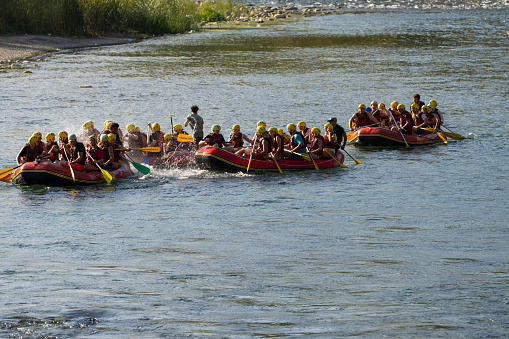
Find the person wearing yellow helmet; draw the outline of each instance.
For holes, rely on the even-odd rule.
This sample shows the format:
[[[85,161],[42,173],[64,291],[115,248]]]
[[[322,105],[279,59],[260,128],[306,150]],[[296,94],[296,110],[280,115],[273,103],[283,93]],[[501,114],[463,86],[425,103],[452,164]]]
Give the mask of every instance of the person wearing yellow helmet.
[[[180,124],[175,124],[173,127],[173,133],[174,131],[173,137],[175,145],[176,146],[174,151],[173,151],[172,155],[183,154],[188,153],[190,148],[190,142],[179,142],[178,140],[178,136],[181,135],[189,135],[185,130],[184,132],[182,125]]]
[[[162,156],[164,149],[164,137],[165,133],[161,131],[159,123],[155,123],[152,125],[148,124],[148,125],[152,131],[152,133],[149,137],[148,144],[149,147],[158,147],[162,150],[158,153],[151,153],[151,155],[156,156],[154,155]]]
[[[192,129],[195,142],[198,146],[199,142],[203,139],[204,134],[203,129],[204,123],[203,118],[199,115],[198,114],[199,109],[198,106],[194,105],[191,108],[191,114],[188,115],[184,124],[185,128],[189,125]]]
[[[428,107],[424,104],[421,109],[421,111],[413,112],[412,115],[414,125],[412,128],[412,132],[416,134],[423,134],[428,133],[422,128],[426,128],[429,127],[429,121],[427,115],[428,111]],[[415,105],[418,106],[418,105],[414,103],[411,105]]]
[[[21,165],[28,162],[33,162],[37,159],[43,154],[43,150],[37,146],[38,136],[34,134],[28,139],[28,143],[24,145],[24,146],[20,151],[17,156],[16,160],[18,165]]]
[[[324,139],[321,134],[321,130],[317,127],[313,127],[311,130],[311,145],[309,149],[308,150],[309,155],[314,159],[316,160],[323,156]]]
[[[405,110],[405,106],[402,104],[398,104],[397,108],[399,112],[399,126],[396,125],[392,127],[393,132],[394,131],[398,131],[404,134],[412,134],[412,128],[414,124],[414,122],[412,118],[412,116],[409,112]]]
[[[98,166],[102,167],[104,163],[104,158],[103,160],[104,155],[102,151],[98,145],[98,140],[95,134],[89,135],[88,143],[86,147],[86,152],[87,156],[86,161],[84,167],[86,171],[95,171],[99,170]]]
[[[206,146],[209,147],[223,148],[223,147],[226,142],[223,136],[220,132],[221,130],[221,126],[217,124],[213,124],[211,128],[211,133],[198,143],[199,146],[202,147]]]
[[[358,112],[352,115],[352,116],[349,121],[349,124],[350,130],[358,129],[362,127],[367,126],[377,125],[378,121],[374,118],[372,114],[368,112],[366,112],[366,107],[363,103],[358,106]]]
[[[258,125],[256,135],[258,142],[258,146],[252,149],[252,158],[260,160],[270,159],[271,145],[272,142],[269,134],[267,131],[266,127],[262,125]],[[248,155],[251,156],[251,154]]]
[[[109,141],[108,135],[106,134],[101,134],[100,139],[99,148],[101,149],[103,157],[103,166],[106,170],[110,170],[117,169],[119,164],[118,163],[115,159],[115,153],[113,145]]]
[[[45,153],[46,146],[44,142],[42,141],[42,137],[43,137],[41,132],[36,132],[32,135],[35,135],[37,138],[37,147],[41,149],[43,153],[44,151]]]
[[[136,126],[136,130],[135,130],[137,134],[141,136],[141,142],[140,147],[146,147],[147,145],[148,138],[147,134],[141,131],[140,127]]]
[[[428,105],[429,109],[429,113],[433,115],[435,119],[435,129],[439,130],[440,125],[442,125],[444,120],[443,121],[443,116],[441,112],[437,107],[437,103],[433,98]]]
[[[339,148],[338,138],[335,132],[334,133],[334,128],[332,124],[328,122],[324,126],[323,148],[323,149],[327,151],[333,156],[337,153],[336,152]]]
[[[141,133],[136,131],[136,127],[132,124],[128,124],[127,126],[126,124],[126,129],[127,133],[124,134],[124,140],[126,141],[129,148],[139,148],[144,147],[142,138]],[[142,152],[138,150],[133,150],[132,156],[141,156]]]
[[[306,144],[304,139],[301,134],[296,131],[296,125],[292,123],[287,125],[287,130],[291,137],[288,145],[284,152],[284,157],[292,159],[300,159],[300,156],[296,156],[294,153],[302,154],[306,152]]]
[[[306,142],[309,143],[310,141],[311,135],[311,129],[307,127],[307,126],[306,122],[302,121],[299,121],[296,126],[298,130],[297,133],[300,133]]]
[[[335,134],[336,138],[337,145],[336,152],[339,148],[344,149],[345,146],[347,141],[347,135],[343,127],[337,123],[337,119],[336,117],[332,117],[326,122],[332,125],[333,134]]]
[[[245,133],[240,132],[240,125],[236,124],[232,126],[232,132],[230,133],[228,141],[231,145],[231,146],[225,148],[225,149],[235,153],[243,148],[244,141],[248,142],[248,143],[252,144],[254,142],[250,139],[249,139]]]
[[[47,155],[48,153],[47,161],[52,162],[54,162],[58,160],[59,153],[59,149],[58,144],[55,140],[55,134],[53,133],[49,133],[45,136],[46,142],[46,146],[45,150]]]
[[[284,147],[285,143],[284,136],[284,131],[281,129],[276,129],[275,127],[273,131],[271,127],[269,134],[274,137],[273,138],[273,142],[272,153],[276,161],[284,158]]]
[[[82,130],[80,133],[79,139],[84,141],[84,142],[88,140],[88,137],[91,135],[95,135],[97,138],[101,133],[96,129],[95,128],[93,122],[89,120],[82,125]]]

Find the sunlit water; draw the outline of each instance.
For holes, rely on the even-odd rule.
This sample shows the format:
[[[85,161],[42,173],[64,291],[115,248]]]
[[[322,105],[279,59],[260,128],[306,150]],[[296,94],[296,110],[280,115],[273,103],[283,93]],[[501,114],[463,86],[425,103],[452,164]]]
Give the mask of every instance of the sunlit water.
[[[357,166],[347,157],[348,169],[257,175],[213,173],[196,169],[154,170],[149,176],[136,175],[112,185],[71,188],[1,186],[0,336],[18,338],[91,337],[117,338],[164,337],[257,337],[309,335],[315,337],[506,337],[509,329],[507,224],[508,164],[506,109],[509,93],[508,9],[502,6],[485,9],[475,5],[471,11],[456,8],[416,10],[403,8],[380,11],[352,11],[339,15],[309,18],[266,29],[198,33],[164,37],[136,44],[50,54],[27,74],[12,71],[1,75],[0,168],[13,167],[17,153],[32,132],[77,132],[83,121],[92,120],[98,125],[108,119],[145,128],[147,122],[160,122],[164,131],[169,131],[171,113],[174,123],[182,123],[192,104],[198,104],[207,128],[218,122],[226,133],[235,122],[251,135],[258,119],[278,127],[301,120],[320,127],[332,115],[345,125],[359,103],[397,100],[408,105],[415,91],[426,101],[437,99],[448,127],[471,138],[462,141],[405,149],[346,149],[363,164]]]

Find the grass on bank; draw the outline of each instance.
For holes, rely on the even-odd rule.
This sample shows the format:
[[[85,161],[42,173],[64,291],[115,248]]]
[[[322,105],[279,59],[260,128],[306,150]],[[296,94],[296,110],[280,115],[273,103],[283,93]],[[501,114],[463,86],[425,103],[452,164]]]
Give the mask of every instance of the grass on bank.
[[[196,28],[200,21],[225,21],[228,12],[244,13],[248,10],[243,6],[235,5],[229,0],[202,1],[186,0],[0,0],[0,34],[43,34],[66,35],[101,35],[111,33],[132,33],[159,34],[184,32]]]

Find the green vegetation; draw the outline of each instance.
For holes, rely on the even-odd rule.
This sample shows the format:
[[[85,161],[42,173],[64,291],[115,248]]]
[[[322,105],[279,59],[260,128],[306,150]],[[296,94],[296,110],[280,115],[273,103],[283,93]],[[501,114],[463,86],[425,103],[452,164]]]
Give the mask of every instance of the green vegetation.
[[[191,29],[196,29],[198,24],[201,20],[210,21],[226,21],[227,12],[247,12],[244,7],[232,4],[231,0],[222,0],[198,2],[191,0],[0,0],[0,34],[11,33],[70,35],[98,35],[112,33],[130,33],[159,34],[184,32]]]

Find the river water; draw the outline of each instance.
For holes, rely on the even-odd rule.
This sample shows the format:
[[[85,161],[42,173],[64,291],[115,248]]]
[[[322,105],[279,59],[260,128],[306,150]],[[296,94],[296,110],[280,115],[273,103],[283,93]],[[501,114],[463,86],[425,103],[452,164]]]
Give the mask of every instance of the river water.
[[[259,119],[278,127],[302,120],[319,127],[332,115],[344,126],[360,103],[397,101],[410,105],[412,93],[420,93],[425,102],[435,98],[449,128],[470,138],[462,141],[411,148],[346,148],[362,165],[356,165],[347,157],[347,169],[256,175],[214,173],[195,169],[155,170],[149,176],[136,175],[112,185],[73,188],[1,186],[0,226],[0,336],[13,338],[294,337],[306,335],[313,337],[506,337],[509,331],[508,268],[508,144],[506,116],[509,70],[509,9],[501,2],[468,2],[468,9],[445,0],[437,8],[415,8],[407,1],[388,9],[369,8],[362,4],[334,15],[307,18],[261,29],[212,31],[163,37],[136,44],[71,51],[48,55],[28,75],[18,71],[0,74],[1,130],[0,168],[13,167],[16,154],[33,132],[77,132],[83,121],[92,120],[99,126],[108,119],[145,128],[147,122],[160,122],[163,131],[169,131],[171,113],[174,123],[182,123],[191,105],[198,104],[207,129],[219,123],[225,132],[236,122],[250,135]]]

